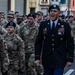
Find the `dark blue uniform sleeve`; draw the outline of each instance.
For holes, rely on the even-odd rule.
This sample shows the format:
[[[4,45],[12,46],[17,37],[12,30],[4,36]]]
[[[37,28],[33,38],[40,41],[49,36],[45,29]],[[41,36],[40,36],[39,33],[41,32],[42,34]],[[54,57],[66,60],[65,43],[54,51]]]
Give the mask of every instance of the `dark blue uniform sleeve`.
[[[69,62],[73,62],[74,52],[74,40],[72,31],[70,26],[67,22],[66,26],[66,30],[64,31],[66,31],[66,35],[67,45],[67,55],[68,53],[67,58],[68,63]]]
[[[35,46],[35,60],[40,60],[41,51],[43,39],[43,35],[42,28],[42,22],[40,25],[38,34],[36,39]]]

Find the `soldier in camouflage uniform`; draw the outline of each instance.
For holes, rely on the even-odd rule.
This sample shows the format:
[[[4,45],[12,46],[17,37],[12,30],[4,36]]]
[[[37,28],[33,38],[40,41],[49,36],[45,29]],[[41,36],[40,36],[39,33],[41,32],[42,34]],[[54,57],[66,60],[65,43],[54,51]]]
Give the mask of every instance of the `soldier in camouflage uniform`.
[[[6,48],[7,50],[5,42],[1,34],[0,36],[0,74],[2,71],[2,75],[7,75],[8,71],[9,60],[7,51]]]
[[[36,21],[38,24],[38,28],[39,26],[42,21],[44,21],[43,17],[43,13],[40,11],[39,11],[36,13],[38,17],[37,17]]]
[[[0,34],[2,35],[6,33],[7,33],[7,31],[4,27],[0,26]]]
[[[7,17],[8,22],[13,21],[14,23],[14,14],[13,13],[9,13],[8,12]],[[19,34],[20,27],[18,27],[20,26],[16,24],[15,31],[16,34]],[[15,23],[16,23],[16,22],[15,21]]]
[[[18,14],[16,18],[17,22],[17,24],[19,27],[18,31],[18,35],[20,35],[20,28],[26,24],[23,22],[23,15],[19,14]]]
[[[2,17],[4,16],[2,12],[0,12],[0,26],[4,26],[3,27],[7,24],[7,20]]]
[[[17,15],[16,19],[17,17],[17,24],[21,27],[25,25],[25,23],[23,21],[23,15],[19,14],[20,15]]]
[[[24,67],[25,63],[25,56],[24,43],[22,39],[16,34],[14,32],[16,25],[14,22],[10,21],[6,26],[6,28],[8,32],[8,34],[3,35],[3,36],[5,40],[7,45],[7,49],[9,57],[10,64],[9,65],[8,71],[8,75],[18,75],[18,72],[23,73],[25,72],[25,65]]]
[[[28,62],[32,53],[33,55],[35,50],[34,49],[34,45],[36,38],[36,37],[38,33],[38,26],[37,28],[38,24],[36,23],[35,22],[35,15],[31,13],[31,14],[28,15],[28,23],[22,27],[21,28],[20,33],[21,37],[24,41],[25,45],[25,56],[26,54],[25,59],[25,64],[27,72],[27,75],[32,75],[31,72],[32,71],[34,71],[32,69],[34,68],[29,65],[28,66]],[[31,62],[34,62],[34,59],[35,57],[32,58],[33,61]],[[31,63],[30,61],[29,63]],[[33,65],[35,65],[34,63]]]

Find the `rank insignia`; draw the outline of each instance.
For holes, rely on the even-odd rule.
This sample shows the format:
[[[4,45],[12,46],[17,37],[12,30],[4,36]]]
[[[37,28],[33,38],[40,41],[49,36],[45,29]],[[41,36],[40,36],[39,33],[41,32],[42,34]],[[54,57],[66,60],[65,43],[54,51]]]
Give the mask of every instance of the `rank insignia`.
[[[60,38],[60,40],[63,40],[63,38]]]
[[[49,26],[49,23],[48,24]]]
[[[57,24],[60,25],[60,23]]]

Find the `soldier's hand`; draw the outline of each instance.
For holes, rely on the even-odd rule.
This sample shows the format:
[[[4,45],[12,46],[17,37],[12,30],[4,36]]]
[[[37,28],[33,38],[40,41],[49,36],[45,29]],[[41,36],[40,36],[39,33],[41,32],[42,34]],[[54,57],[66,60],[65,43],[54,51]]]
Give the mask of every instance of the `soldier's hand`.
[[[40,66],[40,60],[36,60],[34,63],[37,65],[35,66]]]
[[[67,62],[66,65],[68,67],[72,65],[72,62]]]

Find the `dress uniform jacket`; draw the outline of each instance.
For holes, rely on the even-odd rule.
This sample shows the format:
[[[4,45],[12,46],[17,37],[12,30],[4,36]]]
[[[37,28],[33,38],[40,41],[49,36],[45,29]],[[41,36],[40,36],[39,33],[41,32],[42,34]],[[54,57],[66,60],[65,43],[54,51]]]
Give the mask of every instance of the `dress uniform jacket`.
[[[41,48],[43,48],[42,53],[42,63],[45,68],[55,69],[56,68],[64,68],[67,61],[68,62],[73,62],[74,45],[74,42],[72,32],[70,27],[68,23],[64,22],[59,19],[58,18],[58,22],[55,28],[54,29],[54,30],[51,29],[50,24],[50,20],[42,22],[40,25],[39,30],[38,36],[37,36],[35,44],[35,60],[39,60],[40,58],[41,52]]]

